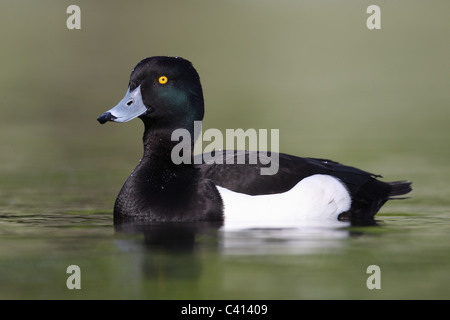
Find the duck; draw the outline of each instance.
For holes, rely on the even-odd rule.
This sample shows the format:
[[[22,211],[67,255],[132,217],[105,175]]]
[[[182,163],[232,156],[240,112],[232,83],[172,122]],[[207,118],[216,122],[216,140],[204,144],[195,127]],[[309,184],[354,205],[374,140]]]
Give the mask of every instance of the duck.
[[[191,151],[197,136],[193,123],[203,120],[205,110],[203,93],[199,74],[190,61],[180,57],[152,56],[142,60],[132,69],[125,96],[116,106],[101,114],[97,119],[101,124],[109,122],[124,123],[138,118],[144,123],[143,144],[143,154],[138,164],[121,188],[114,205],[114,223],[129,222],[161,223],[178,222],[217,222],[232,225],[243,225],[266,228],[290,227],[308,224],[346,223],[355,226],[376,224],[375,215],[388,200],[401,199],[412,190],[410,181],[385,182],[380,180],[381,176],[327,159],[307,158],[275,152],[258,153],[257,162],[248,161],[259,151],[237,150],[213,150],[214,158],[224,161],[209,161],[200,155],[189,154],[191,161],[179,162],[173,161],[172,154],[179,141],[172,139],[173,131],[182,129],[189,134]],[[267,165],[269,157],[277,161],[278,171],[274,174],[261,175],[261,168]],[[239,157],[245,157],[244,165],[235,160]]]

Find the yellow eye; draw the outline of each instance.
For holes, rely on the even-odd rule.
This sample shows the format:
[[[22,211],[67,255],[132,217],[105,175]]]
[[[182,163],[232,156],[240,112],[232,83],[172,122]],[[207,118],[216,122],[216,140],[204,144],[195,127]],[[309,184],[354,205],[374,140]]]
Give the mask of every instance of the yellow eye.
[[[168,80],[169,79],[165,76],[160,76],[158,80],[160,84],[166,84]]]

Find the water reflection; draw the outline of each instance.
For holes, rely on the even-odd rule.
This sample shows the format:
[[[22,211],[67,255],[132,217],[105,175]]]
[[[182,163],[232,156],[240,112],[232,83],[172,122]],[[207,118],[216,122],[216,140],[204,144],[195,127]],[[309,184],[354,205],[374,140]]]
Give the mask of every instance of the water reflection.
[[[200,277],[202,270],[202,264],[199,253],[208,248],[216,252],[218,245],[218,231],[222,223],[201,222],[189,223],[160,223],[156,224],[137,222],[122,222],[120,223],[115,223],[115,230],[120,237],[116,239],[116,243],[121,250],[133,252],[140,265],[143,277],[154,279],[162,279],[166,278],[177,279],[190,279]],[[127,237],[122,237],[125,233]]]
[[[135,222],[121,222],[114,225],[116,232],[132,234],[143,234],[145,240],[140,244],[149,250],[162,250],[166,252],[188,253],[193,252],[199,243],[198,239],[202,236],[214,237],[223,223],[203,222],[181,223],[157,223]]]
[[[134,260],[138,265],[139,272],[146,278],[162,280],[166,278],[177,279],[190,279],[197,278],[201,275],[204,262],[204,253],[222,256],[277,255],[291,255],[310,254],[328,252],[338,252],[344,245],[347,238],[351,235],[349,230],[345,228],[327,227],[310,227],[287,229],[247,229],[228,231],[220,224],[203,222],[193,223],[177,223],[155,224],[132,222],[114,224],[117,236],[115,243],[123,251],[133,252]]]
[[[339,228],[327,226],[321,227],[308,226],[308,227],[285,229],[253,229],[234,231],[225,231],[221,233],[222,240],[221,253],[227,255],[289,255],[310,254],[333,251],[337,250],[343,246],[343,239],[350,237],[350,232],[345,228]]]

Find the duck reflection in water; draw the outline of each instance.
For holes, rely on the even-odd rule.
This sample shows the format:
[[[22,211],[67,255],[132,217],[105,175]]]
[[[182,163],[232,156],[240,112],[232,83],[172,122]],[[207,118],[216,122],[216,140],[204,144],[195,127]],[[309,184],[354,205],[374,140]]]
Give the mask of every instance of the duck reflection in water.
[[[176,279],[184,278],[189,279],[200,277],[202,270],[202,262],[199,253],[206,250],[217,251],[219,246],[219,230],[222,225],[221,222],[164,223],[134,222],[121,222],[116,220],[114,224],[114,228],[117,235],[116,243],[121,250],[136,253],[136,263],[139,264],[137,272],[141,272],[145,278],[156,279],[162,280],[167,278]]]
[[[370,234],[370,229],[366,232],[356,231],[351,228],[321,227],[287,228],[248,228],[237,230],[227,231],[221,223],[206,222],[178,223],[119,222],[115,220],[115,229],[117,236],[116,243],[121,250],[133,253],[133,260],[136,265],[136,270],[143,278],[156,279],[160,282],[171,281],[168,279],[192,279],[199,278],[206,267],[204,256],[212,255],[216,257],[221,256],[266,256],[270,257],[282,255],[298,255],[328,253],[336,253],[345,248],[349,237],[362,236]]]

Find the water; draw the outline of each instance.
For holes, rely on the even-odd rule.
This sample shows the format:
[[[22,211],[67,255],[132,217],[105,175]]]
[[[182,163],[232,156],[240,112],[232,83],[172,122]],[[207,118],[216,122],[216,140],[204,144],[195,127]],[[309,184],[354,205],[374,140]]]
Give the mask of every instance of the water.
[[[0,77],[0,299],[8,299],[332,299],[450,299],[450,168],[449,89],[450,85],[448,1],[433,1],[425,3],[404,1],[382,5],[382,30],[367,31],[365,4],[346,6],[332,2],[265,3],[255,7],[238,3],[190,5],[137,2],[132,9],[126,4],[110,7],[106,16],[103,5],[79,1],[82,17],[81,31],[70,31],[65,27],[66,7],[62,4],[1,3],[0,10],[3,14],[0,38],[7,45],[0,54],[4,63]],[[226,232],[212,225],[113,226],[112,211],[115,197],[142,154],[140,121],[100,126],[94,119],[122,99],[131,68],[144,56],[160,54],[180,55],[193,61],[201,75],[207,107],[204,128],[280,129],[280,151],[305,156],[328,158],[384,175],[387,180],[411,179],[414,188],[410,199],[388,202],[379,213],[379,227],[341,228],[262,229]],[[69,290],[66,285],[69,265],[81,267],[81,290]],[[368,266],[379,266],[381,289],[368,289]],[[165,15],[177,23],[166,25]]]
[[[1,298],[52,299],[105,299],[334,299],[440,299],[449,297],[450,278],[447,273],[450,262],[448,253],[450,248],[449,235],[450,222],[448,212],[404,213],[385,213],[380,215],[381,225],[376,227],[346,228],[262,229],[226,232],[214,225],[186,224],[147,226],[133,225],[113,226],[111,211],[76,211],[47,208],[25,210],[36,213],[14,213],[12,205],[9,210],[2,208],[0,231],[2,238],[0,249],[1,259]],[[81,268],[81,290],[70,290],[66,288],[67,267],[75,264]],[[368,290],[366,283],[368,277],[367,268],[372,265],[380,266],[381,273],[381,289]]]

